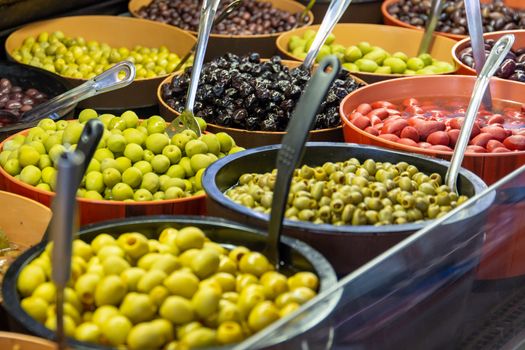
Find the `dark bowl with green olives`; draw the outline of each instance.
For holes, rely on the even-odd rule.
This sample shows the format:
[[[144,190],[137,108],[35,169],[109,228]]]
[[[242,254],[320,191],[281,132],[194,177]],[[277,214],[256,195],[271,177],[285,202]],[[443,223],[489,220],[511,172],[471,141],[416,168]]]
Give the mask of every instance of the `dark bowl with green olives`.
[[[148,239],[162,241],[163,231],[175,229],[179,232],[184,228],[199,228],[212,245],[216,243],[229,252],[239,248],[257,254],[266,248],[266,238],[264,231],[219,218],[191,216],[164,216],[148,216],[111,220],[83,226],[75,238],[93,245],[97,237],[109,235],[116,239],[131,232],[143,235]],[[9,316],[12,326],[21,331],[25,331],[43,338],[54,339],[56,334],[31,316],[24,309],[22,301],[24,297],[19,287],[21,275],[26,267],[31,265],[48,250],[46,242],[41,242],[21,254],[8,269],[2,287],[4,298],[4,305]],[[306,244],[294,238],[282,236],[281,241],[286,264],[278,272],[290,278],[298,273],[313,273],[316,277],[316,292],[321,293],[333,287],[337,282],[335,271],[327,260],[318,252]],[[323,309],[318,312],[308,312],[292,331],[283,333],[281,337],[269,339],[263,348],[273,348],[283,346],[317,325],[331,313],[341,298],[341,291],[336,291],[327,299],[329,303],[322,303]],[[114,347],[68,338],[68,344],[74,349],[113,349]],[[218,345],[205,348],[208,349],[225,349],[230,347]],[[236,268],[241,277],[242,268],[240,260]],[[202,282],[213,279],[214,274],[206,279],[200,276]],[[89,305],[83,304],[84,312],[90,311]],[[178,257],[182,263],[183,249]],[[95,257],[99,256],[98,251],[94,251]],[[272,273],[273,268],[269,267],[268,271]],[[184,342],[184,339],[173,339]],[[201,250],[213,249],[208,247]],[[211,327],[203,321],[205,326]],[[104,242],[103,247],[109,244]],[[129,295],[133,293],[128,289]]]
[[[483,191],[487,186],[479,177],[467,170],[461,169],[457,182],[458,194],[452,193],[444,183],[445,175],[450,163],[446,161],[374,147],[352,144],[321,142],[308,142],[303,159],[292,180],[283,229],[283,234],[305,241],[326,256],[340,277],[346,275],[422,228],[435,218],[443,216],[465,201]],[[279,144],[247,150],[219,160],[206,170],[202,180],[204,189],[207,194],[208,215],[219,216],[252,226],[267,227],[275,174],[271,173],[275,166]],[[479,211],[452,225],[459,233],[464,225],[470,225],[476,220],[484,220],[483,212],[490,204],[491,200],[484,200],[477,207]]]

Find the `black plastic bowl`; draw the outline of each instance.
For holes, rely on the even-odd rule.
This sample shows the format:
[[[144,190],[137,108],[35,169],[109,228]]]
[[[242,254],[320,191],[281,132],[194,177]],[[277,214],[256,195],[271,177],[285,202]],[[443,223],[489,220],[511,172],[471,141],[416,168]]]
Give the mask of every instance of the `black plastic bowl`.
[[[366,225],[360,226],[336,226],[328,224],[314,224],[307,222],[284,220],[283,234],[298,238],[316,248],[329,260],[339,276],[346,275],[418,230],[430,222],[379,226]],[[209,215],[223,217],[252,226],[267,227],[269,216],[255,211],[236,203],[224,195],[225,191],[235,185],[242,174],[249,173],[265,173],[275,169],[276,155],[281,145],[272,145],[246,150],[220,159],[207,168],[202,179],[203,187],[207,194],[207,208]],[[428,173],[437,172],[444,178],[450,163],[446,161],[417,155],[393,151],[375,147],[354,144],[319,142],[308,142],[301,165],[319,166],[328,161],[336,162],[355,157],[361,161],[371,158],[377,161],[396,163],[402,161],[416,166],[421,171]],[[478,176],[467,170],[461,169],[458,179],[458,192],[471,197],[488,187]],[[479,209],[479,214],[489,206],[491,201],[487,199]],[[454,229],[460,229],[459,225],[468,224],[468,218],[454,224]]]
[[[190,225],[200,227],[210,239],[227,247],[242,245],[256,251],[263,251],[266,245],[266,237],[264,232],[219,218],[190,216],[149,216],[107,221],[85,226],[81,229],[78,238],[88,242],[92,241],[98,234],[105,233],[116,236],[126,232],[140,232],[151,238],[157,238],[161,231],[168,226],[179,228]],[[42,242],[20,255],[10,266],[3,279],[2,290],[4,300],[3,304],[7,312],[15,322],[15,326],[20,327],[34,335],[53,340],[56,335],[26,313],[20,306],[20,297],[16,288],[16,284],[20,271],[29,263],[43,252],[46,244]],[[334,270],[326,259],[318,252],[306,244],[296,239],[288,237],[280,237],[289,265],[284,272],[297,270],[312,271],[320,278],[320,291],[324,291],[336,284],[337,280]],[[269,339],[265,346],[276,345],[302,333],[315,326],[328,316],[337,304],[341,296],[340,292],[334,294],[322,313],[314,315],[309,314],[305,316],[291,334],[283,334],[280,338]],[[104,346],[69,339],[67,343],[76,349],[112,349]]]
[[[69,90],[70,86],[64,79],[59,76],[38,68],[11,62],[4,61],[0,61],[0,78],[7,78],[15,85],[21,86],[23,89],[34,88],[46,94],[50,98],[57,96]],[[4,133],[0,127],[0,141],[4,139],[8,136],[28,126],[23,126]],[[76,103],[60,113],[62,117],[63,117],[73,111],[76,105]]]

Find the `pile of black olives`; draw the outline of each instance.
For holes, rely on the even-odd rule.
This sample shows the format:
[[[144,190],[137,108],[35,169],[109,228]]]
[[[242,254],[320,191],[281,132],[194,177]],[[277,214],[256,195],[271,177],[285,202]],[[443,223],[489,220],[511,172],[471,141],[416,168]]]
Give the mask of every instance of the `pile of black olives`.
[[[508,79],[521,82],[525,82],[525,46],[511,51],[510,51],[505,59],[495,74],[497,76],[504,79]],[[475,68],[475,64],[472,51],[472,47],[468,46],[459,53],[459,59],[466,65],[472,68]],[[495,40],[491,39],[485,39],[485,53],[487,56],[495,43]]]
[[[18,117],[23,113],[29,111],[35,106],[46,101],[47,101],[47,96],[43,93],[33,88],[30,88],[25,90],[21,87],[13,84],[8,78],[0,78],[0,109],[5,110],[12,113]],[[13,121],[11,118],[5,118],[0,117],[0,127],[9,124]]]
[[[525,29],[525,11],[511,8],[505,6],[502,0],[496,0],[491,3],[485,4],[480,4],[482,16],[484,32],[489,32],[505,30]],[[425,26],[429,16],[432,0],[400,0],[388,8],[388,12],[393,16],[399,20],[414,26],[421,27]],[[468,30],[465,9],[463,0],[446,0],[435,31],[449,33],[459,35],[468,35]]]
[[[444,185],[441,175],[437,173],[427,174],[420,172],[418,168],[405,162],[394,164],[387,162],[376,162],[370,158],[361,163],[356,157],[343,162],[328,162],[316,167],[304,166],[295,170],[289,195],[285,217],[292,220],[308,221],[317,224],[350,225],[379,225],[401,224],[439,218],[469,198],[451,191],[448,186]],[[228,190],[225,195],[237,203],[259,212],[270,213],[276,176],[275,169],[272,173],[260,174],[245,174],[240,177],[238,185]]]
[[[298,100],[312,73],[301,68],[291,69],[283,65],[279,56],[275,56],[267,61],[262,61],[256,52],[243,56],[227,54],[205,64],[200,78],[194,110],[196,116],[201,117],[209,123],[246,130],[284,131]],[[316,117],[315,130],[340,126],[339,103],[346,95],[363,85],[352,78],[347,71],[342,71],[329,91]],[[183,111],[192,68],[187,68],[183,74],[173,78],[171,82],[162,85],[162,98],[171,107],[179,112]]]

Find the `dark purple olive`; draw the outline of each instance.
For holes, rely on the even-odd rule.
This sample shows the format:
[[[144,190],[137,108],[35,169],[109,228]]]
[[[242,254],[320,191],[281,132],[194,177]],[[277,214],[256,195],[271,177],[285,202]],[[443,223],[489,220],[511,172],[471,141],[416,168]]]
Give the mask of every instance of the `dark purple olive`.
[[[33,88],[30,88],[26,90],[25,94],[28,96],[33,97],[37,94],[39,93],[39,91]]]
[[[525,53],[524,53],[520,55],[519,55],[516,60],[519,63],[524,63],[525,61]]]
[[[460,56],[463,55],[472,55],[472,47],[468,46],[470,47],[467,47],[460,51]],[[490,50],[490,47],[489,48]]]
[[[9,100],[9,96],[7,95],[1,95],[0,98],[0,103],[4,104]]]
[[[21,99],[21,103],[24,105],[32,105],[34,104],[34,100],[31,97],[25,96]]]
[[[3,78],[1,79],[0,80],[0,88],[9,88],[7,89],[11,88],[11,83],[8,79],[4,78]]]
[[[509,77],[514,73],[516,66],[515,62],[511,59],[505,59],[501,65],[496,73],[497,76],[505,79]]]
[[[14,100],[10,100],[6,102],[5,107],[7,109],[18,109],[23,105],[18,101]]]
[[[520,56],[524,54],[525,54],[525,47],[520,48],[515,50],[514,51],[516,55],[516,56]]]
[[[23,94],[20,92],[11,92],[13,93],[9,94],[9,98],[12,100],[21,100],[23,98]]]
[[[14,86],[12,87],[11,88],[11,92],[16,93],[22,92],[23,89],[19,86]]]
[[[30,105],[22,105],[21,109],[20,107],[20,112],[22,112],[23,113],[28,111],[32,109],[33,107]]]

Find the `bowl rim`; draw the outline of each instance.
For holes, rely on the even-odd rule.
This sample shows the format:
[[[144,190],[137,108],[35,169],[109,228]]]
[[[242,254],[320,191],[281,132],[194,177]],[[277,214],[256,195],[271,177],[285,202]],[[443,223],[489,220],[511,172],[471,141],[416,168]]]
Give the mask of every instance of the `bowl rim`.
[[[39,20],[39,21],[32,22],[20,27],[9,34],[4,43],[4,48],[8,60],[20,65],[33,68],[39,68],[34,66],[17,61],[7,47],[8,43],[14,34],[18,34],[22,31],[29,25],[37,25],[71,20],[72,21],[79,19],[98,18],[98,19],[112,22],[115,21],[126,21],[129,23],[148,23],[154,26],[157,25],[165,30],[174,30],[187,37],[191,37],[196,45],[196,37],[177,27],[168,25],[160,22],[152,21],[138,17],[136,17],[101,15],[78,15],[74,16],[67,16],[55,18]],[[182,69],[177,71],[148,78],[138,78],[136,77],[132,83],[136,82],[153,81],[163,79],[171,74],[181,71]],[[91,79],[86,79],[70,77],[44,70],[47,72],[63,79],[67,79],[76,84],[81,84]]]
[[[279,32],[268,34],[239,35],[223,34],[218,34],[210,33],[210,38],[233,39],[252,39],[273,38],[277,38],[280,34],[290,32],[290,31]],[[150,21],[157,21],[149,19],[142,17],[131,7],[137,0],[132,0],[128,2],[128,10],[132,17]],[[301,8],[301,12],[307,8],[303,4],[297,1],[291,0],[261,0],[267,2],[280,2],[290,4],[298,5],[303,8]],[[312,11],[308,11],[309,21],[302,26],[301,28],[312,24],[314,20],[314,16]],[[196,37],[198,33],[197,31],[185,30],[175,25],[165,24],[170,26],[175,27],[188,33]],[[149,4],[152,0],[149,1],[148,6]]]
[[[30,343],[34,345],[43,346],[47,349],[51,350],[56,348],[56,343],[46,339],[32,335],[25,334],[21,333],[4,331],[0,331],[0,338],[5,339],[10,339],[16,341],[20,341]]]
[[[429,156],[442,155],[451,157],[454,151],[429,150],[417,147],[401,144],[378,137],[368,133],[356,127],[348,118],[344,112],[343,109],[348,100],[352,98],[357,90],[347,95],[341,102],[339,109],[340,116],[344,127],[348,127],[362,135],[367,137],[374,141],[382,144],[389,149],[393,149],[402,150],[406,152],[411,152]],[[481,153],[465,152],[465,157],[481,158],[490,157],[498,157],[513,156],[525,154],[525,151],[509,151],[511,152],[499,153]],[[430,79],[443,78],[443,76],[432,76],[416,76],[400,78],[405,80],[410,79]],[[454,79],[466,79],[464,78],[475,80],[477,77],[470,75],[455,75],[447,78]],[[386,81],[378,82],[373,85],[374,88],[379,88],[384,84],[392,83],[391,79]],[[522,84],[504,79],[498,79],[498,80],[513,84]],[[363,89],[367,88],[366,85]]]
[[[420,30],[424,30],[424,28],[419,28],[399,20],[393,16],[388,12],[388,7],[400,1],[398,0],[384,0],[381,6],[381,10],[383,17],[387,19],[396,24],[396,26],[404,27],[406,28]],[[441,36],[445,36],[456,41],[461,40],[469,35],[464,35],[441,32],[436,31],[435,33]]]
[[[216,185],[215,179],[218,173],[224,166],[245,156],[257,153],[263,153],[281,148],[281,144],[258,147],[239,152],[232,155],[226,159],[220,159],[208,167],[204,172],[202,182],[209,199],[221,204],[229,209],[247,217],[265,222],[269,221],[269,215],[253,211],[248,208],[236,203],[224,195]],[[329,224],[315,224],[308,222],[290,220],[285,218],[284,221],[284,226],[305,232],[311,231],[315,228],[316,233],[321,232],[325,235],[338,235],[342,234],[359,235],[371,235],[378,236],[418,230],[434,220],[427,220],[423,223],[408,223],[406,224],[377,226],[371,225],[358,225],[360,226],[347,225],[337,226]],[[305,148],[306,153],[309,147],[334,148],[359,148],[377,151],[390,154],[397,154],[419,159],[431,163],[436,163],[444,167],[448,168],[450,164],[448,161],[436,158],[430,158],[423,155],[415,154],[373,146],[350,143],[324,142],[307,142]],[[464,168],[460,168],[459,174],[464,176],[474,187],[475,195],[480,193],[488,187],[483,180],[472,172]]]
[[[102,232],[108,229],[121,226],[143,224],[161,224],[169,222],[185,225],[196,225],[200,224],[248,232],[253,235],[265,236],[264,230],[221,218],[208,216],[176,215],[157,215],[153,216],[139,216],[129,219],[115,219],[82,226],[76,238],[94,231]],[[293,249],[309,262],[319,278],[320,284],[318,293],[327,290],[336,285],[337,281],[335,270],[325,257],[317,250],[308,244],[296,238],[282,235],[280,242]],[[50,339],[54,339],[54,332],[48,329],[42,324],[34,319],[22,309],[20,302],[21,298],[17,290],[16,283],[3,283],[1,289],[4,299],[4,307],[8,313],[32,333]],[[5,280],[17,280],[22,268],[35,259],[44,249],[47,242],[43,241],[23,252],[9,267],[4,277]],[[343,292],[338,290],[331,298],[327,310],[319,315],[311,315],[311,321],[302,326],[308,330],[312,328],[311,322],[320,323],[334,309]],[[108,350],[113,348],[102,345],[80,341],[68,336],[68,344],[78,349],[92,349]],[[209,348],[212,350],[225,350],[231,347],[225,346]],[[282,337],[273,340],[279,342],[285,341]]]
[[[0,190],[0,196],[4,196],[16,198],[23,201],[27,202],[27,204],[30,204],[36,207],[38,207],[44,211],[49,212],[51,215],[51,210],[50,208],[35,200],[21,195],[19,194],[3,190]]]
[[[457,66],[462,68],[466,70],[473,75],[477,75],[476,71],[472,68],[468,66],[461,61],[458,56],[460,49],[462,49],[468,45],[470,45],[470,38],[468,35],[467,37],[459,41],[453,46],[452,51],[452,56]],[[490,38],[494,36],[502,36],[506,34],[516,34],[516,33],[525,35],[525,29],[518,29],[516,30],[512,30],[498,31],[483,33],[483,38]],[[494,76],[493,78],[497,79],[506,80],[511,80],[509,79],[504,79]]]
[[[292,35],[300,29],[302,30],[306,28],[310,29],[319,28],[320,24],[316,24],[298,28],[293,30],[279,35],[276,41],[276,46],[280,54],[298,61],[302,62],[303,60],[284,49],[284,44],[283,42],[287,36]],[[422,31],[415,27],[413,28],[398,26],[380,24],[366,23],[337,23],[335,27],[346,27],[350,28],[363,26],[371,28],[376,28],[380,27],[387,28],[391,31],[393,30],[398,31],[413,31],[415,30]],[[413,75],[393,73],[391,74],[381,74],[369,72],[360,72],[349,72],[352,74],[358,74],[365,78],[375,78],[380,77],[395,78],[408,77]],[[450,53],[450,57],[455,69],[453,71],[440,73],[430,74],[428,75],[454,75],[460,68],[454,59],[452,53]],[[434,40],[438,39],[441,40],[446,39],[447,41],[451,41],[455,43],[455,40],[449,37],[443,36],[445,35],[434,34]],[[392,33],[392,35],[398,35],[396,34]]]
[[[287,131],[272,131],[250,130],[228,127],[207,122],[208,126],[210,124],[213,128],[225,130],[223,132],[245,133],[249,135],[254,135],[265,136],[269,135],[278,136],[283,136]],[[176,76],[182,75],[185,71],[181,70],[171,74],[162,80],[162,82],[158,85],[156,90],[157,100],[161,107],[167,110],[174,115],[179,115],[181,114],[166,103],[162,96],[162,89],[163,85],[171,83],[172,79]],[[329,132],[343,129],[343,123],[335,127],[311,130],[308,132],[313,134]],[[295,68],[300,65],[302,62],[291,60],[283,59],[280,61]],[[370,84],[350,73],[348,74],[357,82],[363,84],[361,88]],[[260,60],[270,60],[265,57]]]
[[[95,199],[88,199],[76,196],[76,201],[79,203],[103,205],[132,207],[137,206],[170,205],[168,204],[180,204],[191,201],[203,200],[206,196],[205,192],[204,194],[194,195],[187,197],[172,199],[153,200],[141,202],[137,201],[121,201],[101,199],[103,200]],[[25,183],[17,179],[13,176],[9,174],[0,166],[0,177],[4,177],[8,181],[22,187],[28,191],[35,192],[40,196],[44,196],[53,199],[57,192],[44,190]],[[0,153],[6,141],[11,140],[18,135],[23,135],[29,132],[31,128],[20,131],[10,136],[1,142],[0,143]],[[67,122],[74,122],[78,120],[70,120]],[[32,198],[28,198],[33,200]]]

